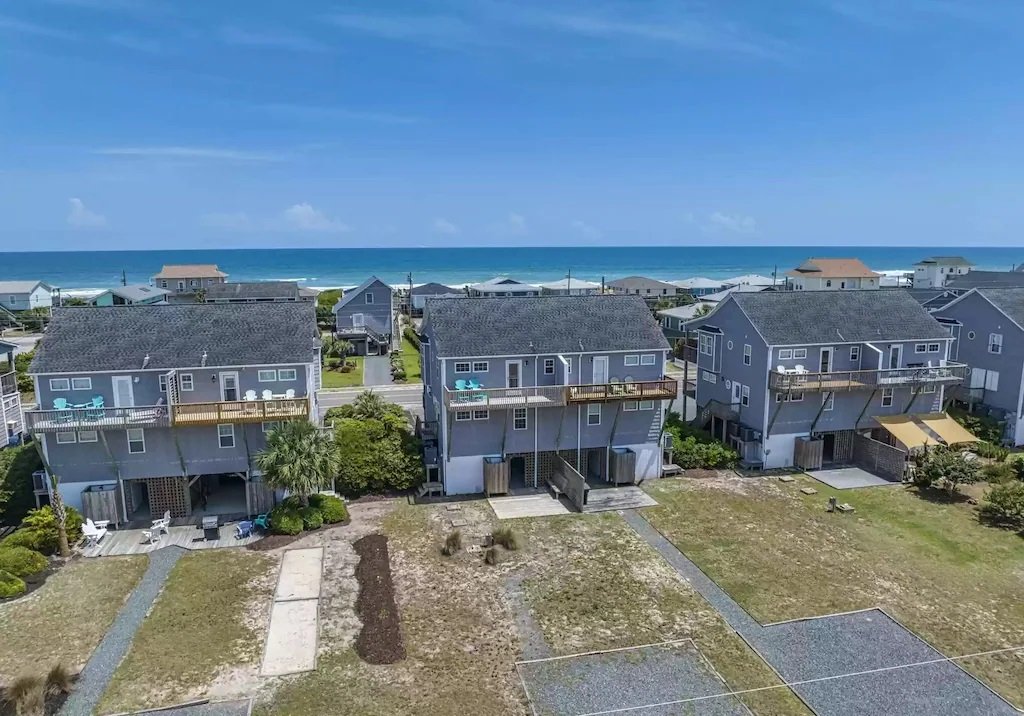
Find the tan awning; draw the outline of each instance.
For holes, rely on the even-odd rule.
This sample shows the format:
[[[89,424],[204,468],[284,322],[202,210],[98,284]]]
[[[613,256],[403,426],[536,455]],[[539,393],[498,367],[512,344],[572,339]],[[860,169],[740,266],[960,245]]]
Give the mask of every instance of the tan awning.
[[[901,444],[908,449],[912,449],[930,446],[939,445],[940,443],[923,430],[920,426],[913,422],[913,417],[909,415],[896,415],[892,416],[876,416],[875,420]]]
[[[915,419],[936,434],[948,445],[953,445],[980,441],[951,417],[944,413],[932,413],[915,416]]]

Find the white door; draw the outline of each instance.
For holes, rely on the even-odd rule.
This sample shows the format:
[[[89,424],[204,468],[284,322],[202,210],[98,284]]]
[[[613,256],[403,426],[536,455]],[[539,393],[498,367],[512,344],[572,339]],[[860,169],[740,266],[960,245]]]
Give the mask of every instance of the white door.
[[[608,382],[608,356],[597,356],[593,358],[593,384],[604,384]]]
[[[521,387],[521,371],[522,365],[520,360],[511,360],[506,362],[506,388],[517,388]]]
[[[889,369],[899,369],[901,362],[903,345],[893,345],[890,347],[889,362]]]
[[[114,400],[114,406],[120,408],[134,406],[133,380],[131,376],[113,376],[112,381]]]
[[[832,370],[832,350],[831,346],[826,348],[821,348],[820,355],[819,372],[824,373],[830,373]]]
[[[238,401],[240,398],[238,384],[238,372],[220,372],[221,398],[222,401]]]
[[[364,314],[360,313],[355,313],[352,317],[352,325],[356,328],[360,328],[365,326],[365,319]]]
[[[741,401],[741,395],[742,385],[735,381],[732,384],[732,399],[731,401],[733,405],[738,405]]]

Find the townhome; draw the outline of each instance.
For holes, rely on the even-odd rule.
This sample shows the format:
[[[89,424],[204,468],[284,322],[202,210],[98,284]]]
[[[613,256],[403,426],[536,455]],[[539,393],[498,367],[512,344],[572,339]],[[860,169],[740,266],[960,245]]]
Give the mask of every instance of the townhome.
[[[676,381],[664,378],[668,344],[642,297],[600,295],[596,296],[544,296],[532,298],[436,299],[427,303],[422,331],[422,360],[428,484],[450,495],[483,492],[485,475],[489,470],[507,470],[511,489],[544,487],[557,471],[564,470],[590,482],[632,483],[643,478],[659,476],[662,464],[659,440],[667,404],[676,396]]]
[[[475,284],[469,286],[469,295],[473,297],[498,297],[521,296],[540,296],[541,290],[539,286],[529,284],[507,277],[496,277],[487,281]]]
[[[191,301],[197,293],[206,291],[210,286],[225,282],[227,274],[221,271],[215,264],[191,264],[189,265],[164,265],[159,273],[153,276],[153,285],[171,292],[169,300],[176,300]]]
[[[305,305],[293,303],[259,303],[57,308],[30,368],[39,407],[25,412],[26,428],[40,442],[48,469],[60,478],[63,500],[93,518],[121,522],[161,517],[168,510],[174,518],[209,513],[221,516],[264,512],[274,501],[253,464],[253,457],[265,444],[265,435],[286,420],[317,417],[316,390],[320,384],[319,342],[314,313]],[[91,514],[99,495],[109,511]]]
[[[17,345],[0,340],[0,422],[0,448],[20,442],[24,429],[21,400],[17,384],[14,357]]]
[[[972,270],[968,273],[948,278],[945,287],[949,292],[957,296],[962,295],[975,288],[987,289],[1008,288],[1024,288],[1024,272],[1018,271],[990,271]]]
[[[1004,442],[1016,446],[1024,445],[1024,327],[1024,288],[997,289],[975,288],[935,312],[939,320],[950,327],[954,340],[952,354],[955,359],[972,367],[968,381],[956,391],[956,398],[969,405],[972,410],[1005,422]]]
[[[918,289],[942,289],[949,280],[968,274],[975,264],[960,256],[934,256],[923,259],[914,265],[913,288]]]
[[[413,287],[410,292],[410,303],[412,311],[416,315],[421,315],[427,300],[431,298],[443,297],[448,298],[458,298],[466,296],[466,292],[460,289],[433,282]]]
[[[577,278],[568,277],[564,279],[538,284],[543,295],[597,295],[602,293],[602,284]]]
[[[879,454],[908,451],[936,441],[908,417],[919,413],[952,434],[950,423],[934,415],[943,410],[945,387],[963,381],[968,368],[950,358],[951,333],[904,291],[792,291],[731,294],[709,314],[684,324],[696,337],[696,395],[699,422],[738,450],[746,464],[771,468],[798,466],[808,470],[829,463],[878,464]],[[891,464],[890,478],[900,478],[903,458],[897,457],[898,466]]]
[[[393,304],[393,292],[392,287],[375,276],[369,278],[359,286],[345,292],[333,308],[336,327],[336,335],[352,343],[356,354],[361,355],[369,355],[386,353],[390,347],[393,337],[397,335],[396,317]]]
[[[701,277],[694,277],[686,279],[669,282],[681,289],[685,293],[697,298],[720,291],[725,287],[722,281]]]
[[[637,295],[647,298],[658,298],[668,296],[674,296],[685,292],[674,284],[665,281],[639,276],[631,276],[608,282],[607,286],[615,293],[627,295]]]
[[[133,284],[120,286],[104,291],[91,299],[89,303],[96,306],[120,306],[161,304],[167,302],[167,296],[171,294],[169,290],[146,284]]]
[[[880,289],[882,275],[871,270],[857,258],[819,258],[811,257],[786,274],[788,289],[801,291],[810,290],[851,290]]]
[[[23,311],[40,308],[50,308],[53,304],[54,287],[42,281],[27,280],[29,281],[0,281],[0,307],[12,312]]]
[[[311,303],[316,300],[317,290],[302,287],[295,281],[255,281],[253,282],[228,282],[212,284],[205,289],[204,300],[208,303],[245,303],[268,302],[298,302]]]

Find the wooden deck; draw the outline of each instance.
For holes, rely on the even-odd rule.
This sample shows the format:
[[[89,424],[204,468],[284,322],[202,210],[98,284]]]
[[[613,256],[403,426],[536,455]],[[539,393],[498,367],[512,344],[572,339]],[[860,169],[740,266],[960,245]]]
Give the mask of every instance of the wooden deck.
[[[255,533],[249,538],[235,539],[236,523],[233,522],[219,527],[219,539],[210,541],[204,540],[202,531],[193,525],[185,526],[171,526],[167,534],[161,534],[159,539],[151,543],[145,541],[142,529],[109,530],[97,546],[83,546],[79,549],[84,557],[94,557],[136,554],[145,554],[167,546],[175,545],[186,549],[193,550],[242,547],[263,538],[263,533]]]
[[[269,422],[306,417],[309,411],[309,398],[301,398],[246,401],[236,401],[201,403],[179,403],[172,406],[173,424],[180,426],[195,426],[237,423]]]

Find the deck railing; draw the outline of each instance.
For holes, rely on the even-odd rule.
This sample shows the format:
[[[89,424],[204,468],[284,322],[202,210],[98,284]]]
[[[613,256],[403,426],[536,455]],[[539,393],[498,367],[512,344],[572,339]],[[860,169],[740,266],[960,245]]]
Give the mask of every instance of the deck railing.
[[[669,377],[656,380],[574,385],[534,386],[515,388],[484,388],[460,390],[445,388],[444,399],[446,407],[450,410],[464,410],[492,408],[563,406],[570,403],[602,402],[613,400],[667,400],[677,397],[678,383]]]
[[[675,379],[663,378],[658,380],[648,381],[636,381],[596,384],[587,384],[566,386],[568,402],[597,402],[613,400],[663,400],[675,398],[678,391],[678,384]]]
[[[17,381],[17,377],[15,371],[11,371],[0,375],[0,396],[5,395],[13,394],[18,392]]]
[[[958,384],[967,378],[969,367],[965,364],[948,362],[943,365],[893,369],[820,372],[806,372],[802,373],[770,371],[769,388],[775,391],[816,391],[851,390],[911,386],[927,384]]]
[[[155,427],[165,427],[169,425],[167,405],[159,406],[140,406],[128,408],[79,408],[36,410],[24,411],[27,430],[31,433],[69,432],[78,430],[121,429]]]
[[[243,401],[225,401],[173,404],[171,413],[173,424],[179,426],[237,423],[269,422],[306,417],[309,413],[309,399],[304,397]]]

